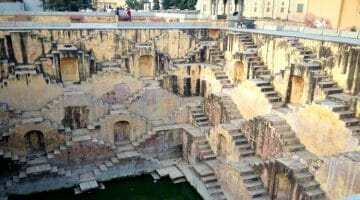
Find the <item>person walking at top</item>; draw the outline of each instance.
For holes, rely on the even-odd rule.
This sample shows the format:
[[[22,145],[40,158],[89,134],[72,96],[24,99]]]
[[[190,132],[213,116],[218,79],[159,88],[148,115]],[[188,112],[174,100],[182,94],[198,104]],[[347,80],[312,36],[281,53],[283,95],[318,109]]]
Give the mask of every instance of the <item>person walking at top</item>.
[[[127,13],[128,21],[132,22],[131,21],[131,12],[130,8],[127,8]]]
[[[115,14],[117,18],[117,21],[120,21],[120,9],[118,6],[116,10],[115,9]]]

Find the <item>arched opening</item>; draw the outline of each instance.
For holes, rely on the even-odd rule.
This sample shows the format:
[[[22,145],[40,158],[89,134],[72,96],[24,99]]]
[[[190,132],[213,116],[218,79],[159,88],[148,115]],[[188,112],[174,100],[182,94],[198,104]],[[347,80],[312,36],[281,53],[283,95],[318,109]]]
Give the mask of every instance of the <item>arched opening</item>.
[[[293,103],[301,103],[302,95],[303,95],[304,85],[304,79],[300,76],[292,76],[291,79],[291,87],[290,102]]]
[[[149,55],[144,55],[140,57],[138,62],[139,64],[138,69],[139,67],[139,76],[144,77],[150,77],[154,76],[153,61],[153,56]]]
[[[76,58],[66,57],[67,58],[62,58],[60,61],[60,67],[61,77],[62,81],[72,81],[77,82],[75,81],[80,81],[79,74],[78,63]]]
[[[233,79],[235,84],[238,84],[245,79],[244,70],[244,65],[241,61],[237,61],[236,63],[235,61],[234,70],[234,77]]]
[[[218,156],[224,158],[226,158],[226,147],[227,147],[226,143],[226,139],[223,135],[219,135],[218,150]]]
[[[220,31],[217,29],[210,29],[209,32],[209,37],[214,40],[218,39],[220,35]]]
[[[27,154],[28,158],[35,158],[40,157],[46,154],[45,141],[44,135],[42,132],[38,131],[30,131],[26,133],[24,137],[25,141],[25,145],[27,150]]]
[[[291,199],[291,184],[288,178],[285,174],[277,174],[276,179],[276,199],[279,200],[286,200]]]
[[[113,129],[114,137],[114,143],[117,144],[118,144],[124,141],[125,140],[129,140],[130,136],[130,123],[127,121],[119,121],[114,124],[114,131]]]

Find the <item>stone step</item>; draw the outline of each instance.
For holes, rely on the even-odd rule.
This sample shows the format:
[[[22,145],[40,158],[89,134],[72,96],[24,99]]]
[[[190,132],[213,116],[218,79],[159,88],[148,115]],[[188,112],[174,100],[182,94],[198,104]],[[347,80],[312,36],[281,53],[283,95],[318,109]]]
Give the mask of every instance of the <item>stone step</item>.
[[[266,194],[266,192],[264,188],[260,188],[260,189],[249,190],[249,192],[253,198],[262,196]]]
[[[204,155],[203,154],[202,159],[207,160],[215,160],[216,158],[217,157],[213,154],[207,154],[209,155]]]
[[[259,176],[253,173],[251,174],[243,175],[242,178],[244,183],[250,182],[257,181],[259,180]]]
[[[323,88],[324,93],[327,95],[335,94],[340,93],[344,92],[343,91],[341,88],[337,87],[333,87],[329,88]]]
[[[274,91],[274,87],[271,85],[266,85],[264,86],[259,86],[259,87],[263,93],[264,92]]]
[[[340,119],[348,118],[352,118],[355,117],[355,113],[351,111],[347,110],[343,110],[341,111],[337,111],[336,114],[338,114]]]
[[[299,182],[299,185],[305,190],[311,190],[318,189],[320,185],[317,181],[311,180],[313,181],[307,181]]]
[[[258,189],[263,188],[262,182],[260,181],[250,181],[252,182],[247,182],[243,184],[249,189]]]
[[[209,175],[211,176],[207,176],[201,177],[201,180],[205,183],[217,182],[217,178],[213,175]]]
[[[313,179],[313,175],[310,173],[306,171],[307,172],[296,173],[294,174],[294,178],[299,181],[303,182],[308,181],[312,181]]]
[[[251,149],[251,145],[247,143],[246,144],[236,145],[236,148],[240,151],[244,151],[250,149]]]
[[[360,124],[360,119],[356,118],[344,118],[340,120],[343,121],[347,127],[352,126],[356,126]]]
[[[323,191],[320,189],[315,189],[313,190],[305,191],[305,194],[309,199],[314,200],[312,199],[317,199],[325,197],[325,195],[324,191]]]
[[[299,143],[294,144],[286,145],[286,147],[290,150],[288,151],[292,152],[298,151],[305,150],[305,146]]]
[[[209,190],[208,190],[210,194],[210,196],[215,197],[219,197],[217,196],[223,195],[223,192],[221,188],[213,188]]]
[[[286,132],[291,130],[291,127],[287,124],[283,124],[279,125],[273,125],[273,126],[276,130],[277,134],[278,133]]]
[[[255,155],[255,152],[251,149],[249,150],[243,150],[238,153],[240,153],[240,157],[244,157],[253,156]]]
[[[215,181],[213,182],[205,183],[205,187],[208,189],[216,188],[220,188],[220,184],[216,181],[215,183]]]
[[[330,88],[335,87],[337,83],[333,81],[321,81],[317,83],[321,88]]]

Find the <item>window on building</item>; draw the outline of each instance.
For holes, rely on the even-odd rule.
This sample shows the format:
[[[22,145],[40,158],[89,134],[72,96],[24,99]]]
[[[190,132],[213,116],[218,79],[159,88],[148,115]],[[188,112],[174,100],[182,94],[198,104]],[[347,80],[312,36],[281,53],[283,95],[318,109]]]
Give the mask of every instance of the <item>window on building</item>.
[[[203,5],[203,12],[206,12],[206,5]]]
[[[283,1],[281,5],[284,6],[285,4]]]
[[[284,11],[284,7],[281,7],[280,12],[283,13]]]
[[[270,12],[270,7],[267,7],[266,10],[266,12]]]
[[[304,4],[297,4],[297,13],[302,13],[303,11]]]
[[[267,2],[267,6],[270,6],[270,2]]]
[[[254,12],[257,12],[257,7],[254,7]]]

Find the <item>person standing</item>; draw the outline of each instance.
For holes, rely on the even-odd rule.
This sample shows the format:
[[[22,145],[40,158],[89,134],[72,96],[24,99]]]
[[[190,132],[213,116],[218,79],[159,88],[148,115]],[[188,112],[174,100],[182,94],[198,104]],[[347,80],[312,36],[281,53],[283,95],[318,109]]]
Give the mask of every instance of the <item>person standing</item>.
[[[117,21],[120,21],[120,9],[118,6],[116,10],[115,9],[115,14],[117,18]]]
[[[131,12],[130,8],[127,8],[127,13],[128,21],[132,22],[131,21]]]

